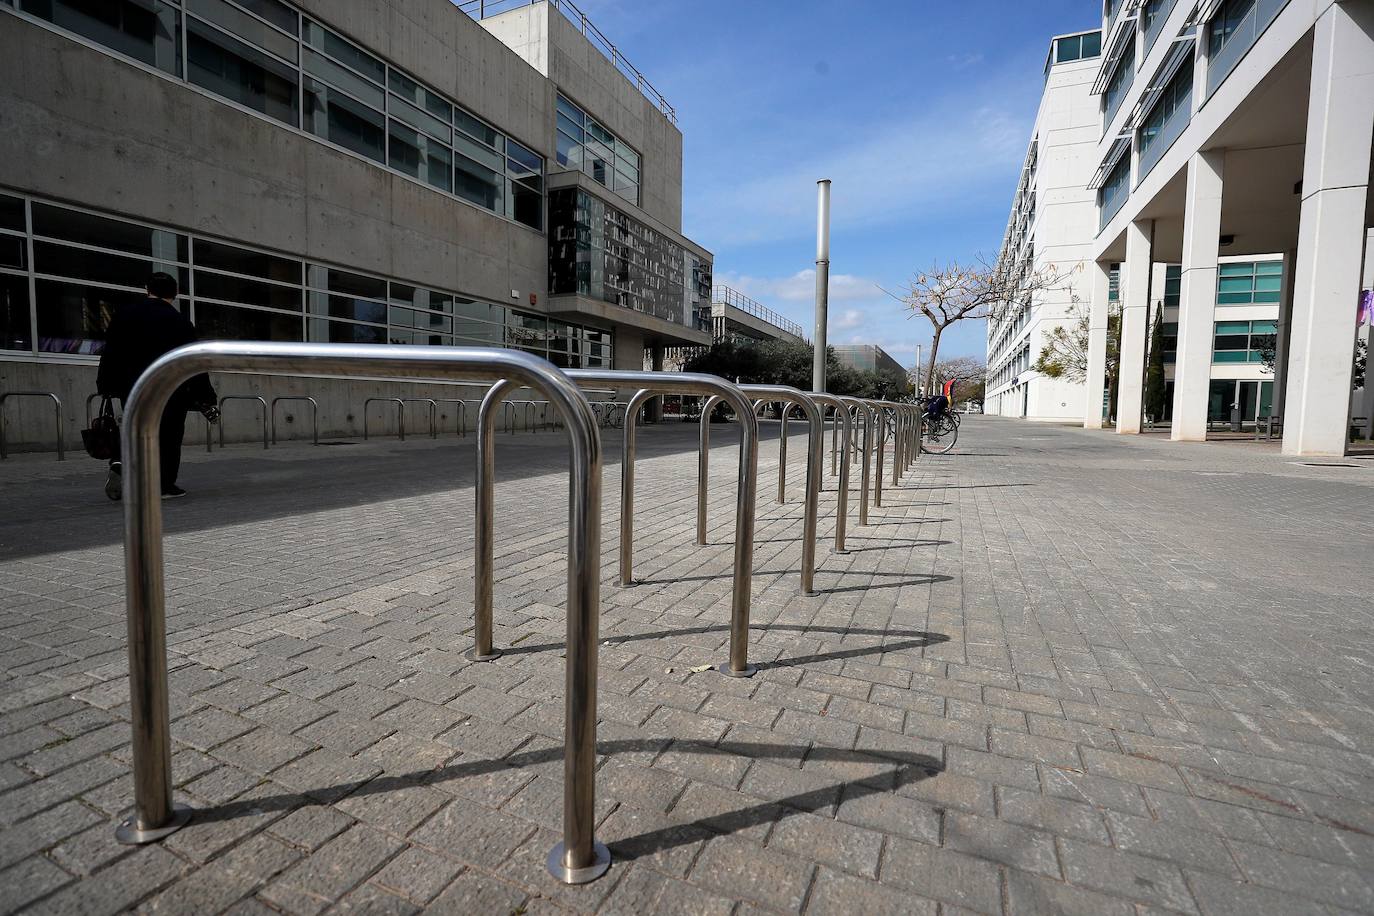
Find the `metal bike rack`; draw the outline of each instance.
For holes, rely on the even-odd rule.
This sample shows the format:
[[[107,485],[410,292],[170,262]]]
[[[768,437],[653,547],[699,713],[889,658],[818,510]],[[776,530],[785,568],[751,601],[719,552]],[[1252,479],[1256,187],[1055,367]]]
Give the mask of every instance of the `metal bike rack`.
[[[737,386],[713,376],[691,373],[599,370],[564,370],[569,378],[584,389],[594,384],[644,385],[629,401],[625,420],[620,523],[620,579],[622,586],[632,585],[633,513],[636,417],[641,406],[653,397],[668,393],[719,395],[741,415],[741,430],[729,660],[716,669],[729,676],[750,677],[757,670],[748,664],[748,628],[750,612],[754,526],[757,479],[758,429],[747,399]],[[515,385],[504,381],[492,387],[478,412],[478,458],[474,620],[475,642],[467,657],[477,661],[489,661],[501,653],[492,645],[492,591],[494,576],[494,482],[495,414]]]
[[[432,440],[437,438],[437,417],[438,409],[436,400],[431,398],[416,397],[398,399],[404,404],[413,403],[428,404],[429,436]]]
[[[801,574],[801,595],[814,596],[818,594],[814,587],[815,549],[821,475],[824,459],[824,433],[822,413],[815,399],[797,389],[787,386],[757,385],[742,385],[740,390],[753,399],[756,407],[772,402],[781,403],[782,423],[779,468],[779,503],[783,501],[786,466],[786,418],[793,408],[801,410],[808,422],[808,449],[804,496]],[[699,454],[698,485],[698,536],[704,538],[705,494],[707,476],[708,448],[702,447]],[[709,446],[708,433],[702,432],[702,446]]]
[[[300,401],[309,403],[311,409],[313,444],[319,446],[318,404],[314,398],[309,396],[279,396],[273,398],[269,407],[271,418],[270,424],[271,436],[271,441],[274,446],[277,442],[276,407],[279,402],[286,401]]]
[[[868,525],[868,507],[871,482],[871,454],[876,412],[867,401],[848,396],[840,396],[840,401],[854,411],[856,419],[860,420],[863,428],[862,443],[855,437],[852,441],[854,448],[859,451],[861,463],[861,475],[859,513],[859,524]]]
[[[392,397],[373,397],[365,400],[364,405],[363,428],[364,439],[369,440],[369,427],[368,418],[370,404],[376,402],[394,403],[397,407],[398,430],[400,442],[405,440],[405,405],[403,399]]]
[[[269,417],[270,409],[267,401],[262,396],[242,395],[229,395],[220,397],[219,406],[221,417],[219,425],[219,448],[225,448],[225,437],[223,417],[223,409],[225,404],[230,401],[255,401],[261,406],[262,440],[264,449],[269,449]]]
[[[5,416],[3,408],[6,401],[14,397],[43,397],[51,399],[54,404],[55,426],[58,461],[65,461],[62,424],[62,403],[57,394],[46,391],[13,391],[0,394],[0,460],[7,459],[6,425]]]
[[[837,504],[834,553],[843,555],[848,553],[845,543],[847,522],[850,464],[850,443],[853,436],[852,418],[848,409],[838,396],[820,392],[808,392],[808,396],[818,403],[832,406],[841,432],[841,441],[837,497]]]
[[[465,437],[466,433],[467,403],[467,399],[455,398],[428,399],[437,406],[437,404],[453,404],[457,406],[455,410],[457,426],[457,433],[459,437]]]
[[[565,374],[545,361],[519,351],[495,349],[258,342],[205,342],[179,348],[158,359],[138,380],[128,401],[122,436],[124,457],[125,579],[128,620],[130,710],[133,738],[134,813],[116,829],[121,843],[138,844],[159,840],[186,824],[193,812],[172,800],[171,756],[164,573],[158,432],[163,409],[179,385],[196,374],[210,371],[253,374],[305,373],[337,377],[451,378],[478,375],[485,381],[512,378],[539,390],[557,405],[565,419],[570,444],[566,693],[563,840],[548,854],[548,870],[565,883],[583,883],[601,876],[610,865],[609,851],[595,840],[596,694],[599,610],[601,455],[599,435],[588,404]]]

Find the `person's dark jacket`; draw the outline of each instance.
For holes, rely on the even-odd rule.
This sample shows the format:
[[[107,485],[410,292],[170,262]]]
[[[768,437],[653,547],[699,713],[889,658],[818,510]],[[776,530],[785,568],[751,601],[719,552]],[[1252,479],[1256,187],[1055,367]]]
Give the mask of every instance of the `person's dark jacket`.
[[[136,380],[160,356],[180,346],[194,342],[197,338],[196,328],[176,307],[162,300],[151,297],[119,307],[109,326],[98,369],[97,390],[101,395],[126,400]],[[216,404],[216,396],[207,374],[200,374],[183,383],[168,405],[183,410],[199,409]]]

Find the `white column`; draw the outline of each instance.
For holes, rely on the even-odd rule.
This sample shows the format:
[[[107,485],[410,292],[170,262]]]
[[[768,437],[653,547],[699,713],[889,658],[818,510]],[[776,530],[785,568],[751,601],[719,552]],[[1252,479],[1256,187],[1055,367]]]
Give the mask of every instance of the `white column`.
[[[1141,428],[1152,262],[1153,220],[1131,221],[1126,230],[1126,257],[1121,267],[1120,296],[1122,305],[1119,386],[1117,417],[1117,432],[1121,434],[1138,434]]]
[[[1101,429],[1103,425],[1103,392],[1105,388],[1110,274],[1110,262],[1099,262],[1089,264],[1090,280],[1090,299],[1089,332],[1085,393],[1084,429]]]
[[[1178,333],[1171,440],[1179,441],[1205,441],[1216,301],[1218,249],[1221,220],[1224,149],[1194,153],[1189,163],[1185,204]]]
[[[1276,335],[1273,396],[1271,410],[1273,414],[1281,417],[1286,413],[1284,408],[1287,378],[1287,369],[1291,338],[1290,331],[1292,319],[1293,297],[1293,273],[1296,260],[1296,250],[1290,249],[1284,252],[1282,264],[1282,276]]]
[[[1352,0],[1331,5],[1315,25],[1304,169],[1284,425],[1283,453],[1290,455],[1344,455],[1348,431],[1356,309],[1365,235],[1364,221],[1374,127],[1374,4]]]

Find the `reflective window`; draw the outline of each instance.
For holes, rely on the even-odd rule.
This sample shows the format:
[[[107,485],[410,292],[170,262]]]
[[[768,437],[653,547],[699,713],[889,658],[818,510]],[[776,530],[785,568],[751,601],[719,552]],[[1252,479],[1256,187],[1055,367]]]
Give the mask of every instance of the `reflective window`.
[[[197,301],[195,312],[196,327],[202,339],[301,341],[303,337],[301,316],[256,309],[242,308],[223,304]]]
[[[247,43],[192,17],[187,24],[187,59],[188,79],[193,83],[292,126],[298,125],[298,76],[295,66],[284,62]],[[263,32],[286,38],[265,24],[258,23]],[[290,43],[291,60],[294,60],[294,39],[284,39]]]
[[[1280,299],[1282,280],[1282,261],[1270,261],[1254,262],[1229,262],[1220,264],[1218,270],[1217,305],[1277,304]]]
[[[119,53],[175,75],[181,76],[180,44],[180,14],[173,6],[158,0],[17,0],[19,9]]]
[[[1159,96],[1140,128],[1139,151],[1143,154],[1163,131],[1165,126],[1176,112],[1191,113],[1193,68],[1186,62],[1171,79]]]
[[[381,163],[385,161],[386,132],[384,127],[385,119],[381,112],[367,106],[343,92],[307,77],[304,84],[305,110],[305,127],[314,134]]]
[[[13,274],[0,272],[0,350],[10,350],[25,351],[32,350],[32,340],[29,301],[29,282],[26,274]]]
[[[641,159],[638,153],[561,94],[557,97],[557,162],[569,170],[580,170],[631,203],[639,204],[640,172]]]
[[[1255,5],[1255,0],[1226,0],[1220,6],[1208,25],[1208,56],[1215,56],[1229,41],[1247,15],[1251,13]]]

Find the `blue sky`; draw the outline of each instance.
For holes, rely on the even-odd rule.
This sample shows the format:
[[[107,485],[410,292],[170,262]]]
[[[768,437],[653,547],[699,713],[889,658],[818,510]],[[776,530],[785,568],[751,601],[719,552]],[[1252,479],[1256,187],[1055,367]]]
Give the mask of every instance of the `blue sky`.
[[[830,343],[878,343],[907,365],[913,361],[915,343],[929,339],[929,326],[878,290],[898,288],[907,277],[936,261],[997,253],[1043,84],[1043,66],[1050,36],[1091,27],[1099,5],[1087,0],[860,0],[577,0],[580,6],[677,109],[684,138],[684,233],[715,253],[715,280],[735,287],[811,329],[814,282],[816,178],[833,179]],[[942,340],[942,355],[983,355],[983,327],[971,322]]]

